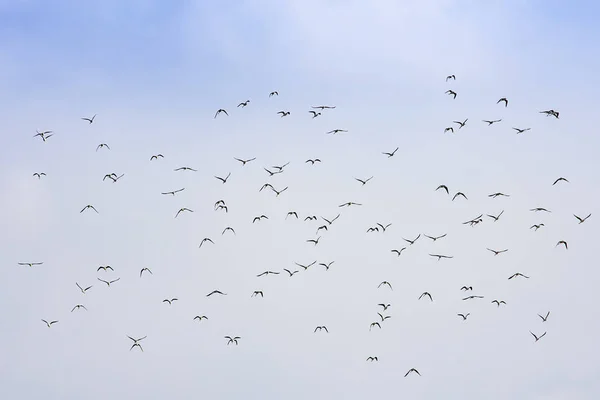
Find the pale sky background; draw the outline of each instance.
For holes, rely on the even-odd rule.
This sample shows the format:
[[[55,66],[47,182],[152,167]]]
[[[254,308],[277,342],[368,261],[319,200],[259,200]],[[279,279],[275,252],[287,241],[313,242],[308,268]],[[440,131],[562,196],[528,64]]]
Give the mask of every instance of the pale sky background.
[[[416,399],[600,399],[599,325],[594,292],[600,277],[595,260],[600,176],[596,122],[600,61],[597,1],[350,1],[35,1],[0,1],[0,209],[0,308],[0,399],[190,399],[363,399],[381,396]],[[342,213],[316,246],[306,242],[324,221],[303,222],[308,214],[330,218]],[[435,243],[423,236],[399,257],[389,252],[420,234],[444,235]],[[368,330],[383,302],[392,304],[381,330]],[[489,217],[473,229],[461,223],[482,214],[496,214],[505,212],[496,224]],[[306,111],[319,104],[338,106],[313,120]],[[328,271],[316,265],[305,271],[293,264],[336,261]],[[270,179],[263,168],[288,163],[285,172]],[[289,189],[280,195],[258,189],[266,182]],[[377,222],[393,224],[385,233],[365,233]],[[463,301],[463,284],[485,299]],[[37,129],[56,132],[47,142],[32,138]],[[469,117],[465,128],[444,134],[444,128]],[[115,184],[101,179],[110,172],[126,175]],[[213,211],[214,202],[225,199],[230,212]],[[238,346],[226,345],[225,335],[242,336]],[[126,336],[143,337],[143,354]],[[449,254],[455,258],[437,262],[428,253]],[[560,112],[560,120],[538,113],[551,108]],[[440,184],[449,185],[451,196],[433,190]],[[173,197],[159,193],[183,187],[187,189]],[[347,201],[363,203],[362,207],[339,209]],[[265,270],[282,271],[281,275],[255,277]],[[258,159],[243,167],[233,157]],[[316,325],[327,325],[329,333],[312,333]],[[287,211],[298,211],[300,220],[285,219]],[[490,199],[487,195],[499,191],[512,197]],[[572,216],[594,214],[582,225]],[[228,109],[229,116],[212,117],[218,108]],[[510,250],[496,257],[486,247]],[[510,99],[508,108],[495,103],[501,96]],[[173,218],[181,206],[195,211]],[[262,214],[270,218],[252,225],[252,217]],[[92,126],[79,118],[98,114]],[[213,177],[232,174],[224,186]],[[533,207],[547,207],[552,213],[532,213]],[[302,270],[290,279],[282,268]],[[83,295],[74,283],[94,287]],[[531,278],[506,280],[517,271]],[[535,232],[528,227],[542,221],[547,226]],[[44,261],[33,269],[16,263]],[[121,279],[109,287],[96,279]],[[59,320],[49,330],[40,319]],[[423,375],[402,376],[413,366]],[[363,187],[353,178],[375,178]],[[336,128],[349,130],[334,136],[324,133]],[[416,299],[427,290],[435,301]],[[324,162],[311,166],[304,160],[317,157]],[[153,275],[138,276],[142,267],[151,268]],[[217,288],[228,296],[204,296]],[[250,298],[253,290],[262,290],[265,298]],[[401,147],[392,159],[380,154]],[[88,203],[100,211],[78,212]],[[216,242],[197,248],[204,236]],[[569,250],[554,245],[560,240],[568,240]],[[489,128],[481,120],[502,118]],[[173,172],[184,165],[199,172]],[[458,93],[456,100],[443,93],[450,88]],[[511,127],[532,128],[520,136]],[[159,152],[166,158],[150,162],[150,156]],[[536,343],[529,332],[547,335]],[[560,175],[571,181],[551,186]],[[450,198],[461,190],[469,200]],[[194,315],[207,315],[209,321],[193,321]],[[95,271],[108,263],[115,272]],[[376,288],[385,279],[394,289]],[[231,225],[238,235],[220,233]],[[551,311],[546,323],[536,316]],[[41,180],[32,177],[33,172],[46,172]],[[78,303],[89,310],[69,311]],[[171,307],[161,300],[178,297]],[[472,313],[465,322],[456,313]],[[101,142],[112,148],[94,151]],[[497,309],[493,299],[508,303]],[[235,107],[250,98],[248,108]],[[292,111],[283,119],[275,112]],[[364,361],[377,355],[377,364]]]

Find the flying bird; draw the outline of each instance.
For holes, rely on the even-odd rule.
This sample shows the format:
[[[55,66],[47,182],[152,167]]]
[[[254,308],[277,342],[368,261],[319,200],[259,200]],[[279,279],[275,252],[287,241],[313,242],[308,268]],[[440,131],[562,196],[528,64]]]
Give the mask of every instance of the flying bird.
[[[39,173],[37,172],[35,173],[31,176],[36,177],[39,179],[41,179],[42,176],[46,176],[46,173],[43,172]]]
[[[163,158],[165,157],[161,154],[155,154],[157,155],[153,155],[150,157],[150,161],[155,160],[157,160],[159,158]]]
[[[87,312],[87,308],[84,305],[78,304],[74,306],[71,311],[72,313],[75,309],[79,309],[82,308],[86,310]]]
[[[169,304],[170,305],[172,305],[172,302],[179,300],[177,298],[173,298],[171,299],[164,299],[162,302],[164,303],[165,302]]]
[[[144,271],[146,271],[151,274],[153,274],[151,270],[149,268],[145,267],[141,269],[140,272],[140,278],[141,278]]]
[[[562,240],[561,240],[558,242],[557,243],[555,247],[560,246],[558,245],[562,244],[566,247],[564,248],[568,250],[568,245],[566,241]]]
[[[399,148],[398,146],[393,152],[383,152],[381,153],[388,156],[388,158],[389,158],[393,157]]]
[[[539,341],[541,338],[545,336],[547,332],[545,332],[541,335],[539,337],[532,332],[530,330],[531,336],[532,334],[535,339],[535,342]]]
[[[328,106],[323,105],[319,106],[311,106],[311,108],[316,109],[324,110],[325,109],[334,109],[337,107],[335,106]]]
[[[497,255],[508,251],[508,249],[501,250],[499,251],[488,248],[486,249],[490,251],[491,252],[493,252],[496,257]]]
[[[236,160],[242,163],[242,166],[244,166],[248,163],[252,161],[256,160],[256,157],[253,158],[244,160],[245,159],[233,158]]]
[[[524,278],[529,279],[529,276],[526,276],[521,273],[516,273],[512,275],[508,278],[509,280],[514,278],[520,276]]]
[[[449,131],[453,133],[454,133],[454,131],[453,127],[447,127],[444,129],[444,133],[448,132]]]
[[[245,107],[249,104],[250,100],[247,100],[244,102],[239,103],[237,107],[239,108],[240,107],[244,108]]]
[[[96,153],[100,148],[108,148],[106,149],[110,150],[110,148],[106,143],[102,143],[98,145],[96,149]]]
[[[198,315],[194,317],[193,320],[197,320],[196,319],[200,322],[204,319],[208,320],[208,317],[207,317],[203,315],[201,316]]]
[[[419,296],[418,300],[419,300],[425,296],[428,296],[430,299],[430,301],[433,301],[431,294],[428,292],[424,292]]]
[[[531,128],[526,128],[520,129],[522,128],[517,128],[513,127],[512,129],[518,132],[516,133],[519,134],[520,134],[525,132],[531,130]]]
[[[326,132],[326,134],[335,134],[343,132],[348,132],[347,130],[339,129],[336,129]]]
[[[176,190],[167,192],[163,192],[160,194],[167,195],[173,195],[173,196],[177,193],[181,192],[182,191],[186,189],[184,188],[183,188]]]
[[[378,286],[379,289],[382,285],[386,285],[392,290],[393,290],[392,285],[387,281],[382,281]]]
[[[254,297],[260,295],[261,297],[265,297],[264,296],[263,292],[259,290],[260,291],[254,291],[251,297]]]
[[[329,271],[330,266],[336,261],[332,261],[328,263],[320,263],[317,265],[325,267],[327,271],[328,269]]]
[[[416,368],[412,368],[403,376],[406,377],[412,372],[413,372],[419,375],[419,376],[421,375],[418,370],[414,369]]]
[[[542,320],[542,322],[546,322],[550,313],[550,311],[548,311],[545,317],[539,314],[538,315]]]
[[[96,116],[96,114],[94,114],[94,116],[90,118],[84,117],[80,119],[87,121],[88,121],[89,124],[92,124],[93,123]]]
[[[420,238],[421,234],[420,234],[413,240],[409,240],[404,238],[402,239],[409,243],[409,245],[412,245]]]
[[[270,92],[269,97],[276,96],[277,96],[280,94],[276,91],[272,91],[274,92]]]
[[[312,166],[313,164],[314,166],[315,162],[319,162],[320,164],[321,160],[317,158],[313,159],[309,159],[304,162],[307,163],[311,163]]]
[[[436,254],[428,254],[433,257],[437,257],[438,259],[439,262],[442,258],[449,259],[453,258],[453,256],[440,255]]]
[[[488,197],[493,198],[495,198],[501,196],[505,197],[509,197],[511,196],[500,192],[498,192],[488,195]]]
[[[197,170],[186,166],[182,166],[184,167],[180,167],[174,170],[175,171],[188,171],[197,172]]]
[[[392,253],[396,253],[398,257],[401,255],[402,251],[403,251],[407,248],[405,247],[401,248],[400,250],[396,249],[392,249],[391,251]]]
[[[230,227],[227,227],[223,230],[222,235],[227,231],[229,231],[233,232],[234,236],[236,234],[234,229]]]
[[[228,114],[226,110],[224,109],[218,109],[216,113],[215,114],[214,118],[215,120],[217,116],[221,113],[223,113],[228,116]]]
[[[298,270],[291,271],[288,269],[284,269],[286,268],[282,269],[287,272],[289,275],[289,277],[291,277],[295,274],[299,272]]]
[[[109,265],[105,266],[100,266],[97,268],[97,272],[101,270],[106,271],[110,269],[112,271],[114,271],[114,269]]]
[[[204,238],[201,242],[199,246],[200,249],[205,242],[209,242],[213,244],[215,243],[209,238]]]
[[[453,97],[453,99],[456,99],[457,93],[452,90],[448,90],[444,93],[446,94],[454,96]]]
[[[234,344],[238,345],[238,340],[242,338],[238,336],[233,337],[229,336],[225,336],[226,339],[228,339],[227,345],[231,344],[232,343],[236,343]]]
[[[454,74],[452,75],[448,75],[446,78],[446,82],[450,79],[456,80],[456,78]]]
[[[446,191],[449,196],[449,190],[447,186],[445,185],[440,185],[434,190],[436,191],[440,189],[442,189]]]
[[[371,356],[367,358],[366,361],[372,361],[370,362],[377,361],[378,361],[378,357],[376,355],[375,357]]]
[[[206,297],[209,297],[215,294],[223,295],[227,295],[227,294],[222,292],[218,290],[215,290],[206,295]]]
[[[536,208],[530,209],[530,211],[537,212],[543,211],[546,212],[550,213],[551,211],[548,210],[542,207],[538,207]]]
[[[76,281],[76,285],[80,290],[83,294],[86,294],[87,290],[91,289],[92,287],[93,286],[89,286],[85,288],[82,288]]]
[[[503,97],[499,99],[496,104],[501,103],[499,102],[503,102],[505,103],[505,107],[509,106],[508,105],[508,101],[507,98]]]
[[[86,210],[88,209],[92,209],[97,213],[99,213],[93,205],[87,205],[79,212],[82,213]]]
[[[262,216],[258,216],[254,217],[253,222],[253,223],[257,221],[259,221],[263,219],[268,219],[268,217],[264,215],[260,215]]]
[[[503,301],[493,300],[492,303],[496,303],[497,305],[498,308],[501,304],[505,304],[506,306],[506,302],[502,300]]]
[[[462,129],[466,124],[468,120],[468,118],[466,119],[462,122],[458,121],[453,121],[453,123],[455,123],[459,125],[459,129]]]
[[[466,320],[467,318],[470,314],[471,313],[464,314],[460,313],[458,314],[456,314],[464,319],[462,320]]]
[[[388,308],[392,305],[391,304],[387,304],[381,303],[377,305],[384,307],[383,308],[384,313],[387,309]]]
[[[25,266],[33,267],[34,266],[41,265],[44,263],[42,262],[19,262],[18,265]]]
[[[356,180],[362,184],[363,186],[370,181],[373,177],[372,175],[371,177],[367,179],[363,179],[355,178],[355,180]]]
[[[351,202],[347,202],[345,203],[344,203],[338,206],[339,207],[349,207],[354,205],[359,206],[363,205],[360,203]]]
[[[560,177],[554,181],[553,185],[556,185],[558,182],[563,181],[569,183],[569,182],[566,178],[562,177]]]
[[[497,221],[500,217],[504,212],[504,210],[503,210],[496,216],[488,214],[486,215],[489,217],[493,219],[495,223]]]
[[[106,283],[109,288],[111,284],[120,280],[120,278],[118,278],[114,280],[108,281],[98,278],[96,278],[100,281]]]
[[[466,200],[468,200],[467,196],[465,194],[461,192],[458,192],[453,196],[452,201],[454,201],[458,196],[462,196]]]
[[[584,218],[582,218],[574,214],[573,214],[575,218],[579,221],[579,225],[580,224],[586,221],[592,214],[591,213]]]
[[[484,122],[488,124],[488,126],[490,126],[495,123],[498,123],[502,121],[502,119],[497,119],[499,120],[481,120]]]
[[[294,263],[298,266],[304,268],[304,270],[306,270],[313,265],[317,263],[317,260],[316,260],[311,263],[307,265],[300,264],[296,262]]]
[[[288,111],[280,111],[276,113],[279,114],[280,114],[282,118],[288,115],[290,115],[290,112]]]
[[[40,321],[42,321],[46,324],[49,329],[51,326],[52,325],[59,322],[58,320],[54,320],[49,322],[43,319]]]
[[[435,242],[436,241],[439,239],[443,238],[447,236],[447,234],[443,234],[443,235],[435,237],[431,236],[425,235],[424,236],[430,239]]]
[[[321,115],[321,112],[311,111],[313,110],[309,111],[308,112],[312,114],[312,117],[313,119]]]
[[[219,180],[224,184],[226,183],[229,178],[231,174],[232,173],[228,173],[228,175],[224,178],[218,176],[214,176],[215,178]]]

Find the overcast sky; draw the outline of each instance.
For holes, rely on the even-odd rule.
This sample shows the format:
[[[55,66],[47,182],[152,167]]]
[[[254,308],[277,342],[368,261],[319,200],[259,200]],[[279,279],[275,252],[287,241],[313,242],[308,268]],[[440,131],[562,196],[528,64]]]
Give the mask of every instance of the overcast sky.
[[[597,3],[545,1],[359,0],[154,1],[14,1],[0,1],[0,244],[0,305],[3,323],[0,332],[0,399],[51,399],[187,399],[198,396],[220,399],[363,399],[378,396],[418,399],[597,399],[600,395],[595,290],[600,276],[595,261],[600,175],[596,123],[600,62]],[[312,119],[308,111],[319,105],[337,106]],[[283,173],[270,177],[264,169],[290,162]],[[392,224],[385,232],[365,233],[377,223]],[[37,129],[55,132],[46,142],[34,136]],[[223,199],[229,211],[214,211],[214,202]],[[141,352],[127,336],[144,337]],[[472,227],[462,223],[482,214],[482,222]],[[539,113],[550,108],[560,112],[559,119]],[[227,345],[226,335],[241,337],[238,345]],[[111,173],[124,176],[115,183],[102,177]],[[283,191],[259,190],[266,182]],[[60,321],[49,329],[40,319]],[[593,215],[582,225],[573,217]],[[306,271],[294,264],[316,262]],[[214,177],[232,174],[224,185]],[[453,256],[437,262],[430,254]],[[255,160],[243,166],[233,157]],[[160,193],[185,188],[173,197]],[[205,297],[215,289],[228,295]],[[339,208],[349,200],[363,205]],[[486,215],[504,212],[497,222]],[[256,277],[267,269],[280,274]],[[31,268],[18,262],[44,262]],[[80,118],[97,115],[92,125]],[[331,226],[323,221],[342,214]],[[183,165],[198,170],[174,172]],[[312,331],[324,324],[330,333]],[[403,378],[411,367],[421,372]],[[497,256],[485,248],[508,251]],[[91,288],[83,295],[75,284]],[[119,280],[108,286],[97,279]],[[461,130],[454,122],[469,119]],[[328,270],[317,264],[335,261]],[[390,251],[407,247],[399,257]],[[462,301],[470,294],[485,298]],[[434,301],[418,297],[428,291]],[[230,114],[213,116],[222,107]],[[356,181],[374,176],[365,186]],[[451,199],[460,190],[467,198]],[[215,241],[198,246],[205,236]],[[379,303],[393,304],[384,313]],[[532,129],[518,135],[512,128]],[[500,120],[489,127],[481,120]],[[490,198],[497,191],[511,196]],[[115,271],[96,271],[107,264]],[[508,97],[508,108],[496,101]],[[447,184],[450,194],[435,188]],[[88,203],[98,209],[81,212]],[[183,207],[193,210],[173,217]],[[550,213],[529,210],[544,206]],[[393,158],[383,155],[399,147]],[[434,242],[426,237],[448,235]],[[465,322],[457,313],[471,313]],[[269,216],[253,224],[254,216]],[[382,322],[378,312],[392,317]],[[162,300],[179,298],[170,306]]]

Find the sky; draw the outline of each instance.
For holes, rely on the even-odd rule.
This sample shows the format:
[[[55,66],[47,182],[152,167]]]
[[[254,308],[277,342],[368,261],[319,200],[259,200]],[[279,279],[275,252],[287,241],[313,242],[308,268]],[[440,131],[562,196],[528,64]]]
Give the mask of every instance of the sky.
[[[596,3],[522,0],[339,1],[104,1],[100,2],[0,0],[0,138],[0,305],[4,322],[0,331],[0,398],[22,399],[187,398],[198,395],[221,399],[315,399],[390,396],[418,399],[597,399],[600,393],[597,339],[600,333],[593,301],[600,274],[594,266],[600,181],[595,120],[600,64]],[[312,119],[308,111],[318,105],[337,106]],[[392,225],[384,232],[366,233],[378,223]],[[54,131],[45,142],[35,135],[37,129]],[[266,170],[288,163],[282,173],[270,177]],[[539,113],[550,108],[561,112],[558,119]],[[216,201],[224,199],[229,211],[214,210]],[[117,182],[102,178],[109,173],[124,174]],[[472,227],[462,223],[482,215],[482,222]],[[228,345],[225,336],[239,336],[238,345]],[[581,225],[573,215],[593,215]],[[282,192],[259,190],[266,182]],[[140,351],[128,337],[143,338]],[[430,253],[454,257],[437,261]],[[79,211],[89,203],[99,211]],[[318,261],[306,270],[295,265]],[[233,158],[257,159],[243,165]],[[75,284],[93,287],[83,294]],[[486,248],[509,251],[496,256]],[[422,375],[403,375],[413,367]],[[19,262],[44,262],[31,268]],[[205,296],[216,289],[228,295]],[[96,115],[92,125],[80,118]],[[361,206],[338,207],[351,200]],[[450,194],[434,189],[447,184]],[[429,291],[434,301],[418,298]],[[173,171],[185,165],[197,171]],[[518,272],[530,277],[506,279]],[[41,320],[59,320],[48,328]],[[160,193],[186,188],[173,196]],[[407,247],[398,257],[390,250]],[[469,119],[461,130],[454,122]],[[502,120],[488,127],[482,120]],[[532,129],[516,135],[514,127]],[[485,298],[462,301],[469,294]],[[365,186],[355,180],[373,177]],[[511,197],[488,197],[499,191]],[[256,277],[266,270],[280,274]],[[214,178],[231,175],[225,184]],[[183,206],[192,210],[174,217]],[[468,197],[451,200],[458,191]],[[313,332],[324,324],[329,332]],[[109,264],[115,271],[96,270]],[[531,212],[541,206],[552,212]],[[392,304],[384,313],[379,303]],[[506,96],[508,107],[496,102]],[[317,264],[333,262],[328,270]],[[444,236],[434,242],[425,236]]]

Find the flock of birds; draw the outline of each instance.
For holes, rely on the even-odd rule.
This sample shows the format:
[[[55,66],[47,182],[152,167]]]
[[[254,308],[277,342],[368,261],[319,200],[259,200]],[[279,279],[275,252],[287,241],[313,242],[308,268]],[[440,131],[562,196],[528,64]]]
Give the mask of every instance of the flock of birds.
[[[329,218],[307,215],[303,221],[310,223],[318,223],[315,237],[305,241],[314,246],[319,245],[323,233],[328,232],[342,214],[338,213],[335,217]],[[309,263],[294,263],[299,269],[290,267],[277,271],[267,270],[257,275],[259,277],[284,273],[290,278],[314,266],[323,267],[327,272],[335,261],[317,263],[316,260]],[[448,234],[434,235],[419,234],[412,238],[402,238],[406,245],[389,250],[398,258],[421,238],[425,238],[435,242],[445,239]],[[382,329],[382,325],[393,316],[386,314],[392,304],[382,302],[377,305],[381,311],[377,312],[379,319],[370,323],[369,329]],[[477,226],[487,218],[495,224],[504,214],[503,210],[497,214],[482,214],[462,223],[472,227]],[[275,165],[263,168],[269,178],[285,173],[288,162],[282,165]],[[462,301],[470,301],[484,299],[484,295],[474,295],[472,285],[459,288],[465,294]],[[335,106],[321,105],[315,106],[308,112],[313,119],[321,116],[323,112],[334,110]],[[258,191],[270,190],[278,197],[288,190],[288,186],[277,188],[267,181]],[[366,229],[366,233],[384,233],[393,223],[378,223]],[[142,342],[147,336],[136,338],[124,335],[132,341],[129,350],[138,349],[143,352]],[[52,130],[39,131],[33,136],[45,142],[55,134]],[[214,205],[214,210],[228,213],[228,206],[224,200],[218,200]],[[235,335],[226,335],[226,345],[238,345],[242,337]],[[102,178],[117,183],[125,174],[108,173]],[[432,252],[428,254],[438,261],[452,259],[452,255]],[[452,195],[451,201],[468,200],[466,193],[458,191]],[[239,158],[233,157],[243,168],[258,158]],[[101,213],[91,203],[81,207],[80,213],[89,212]],[[187,213],[194,213],[193,209],[182,207],[174,214],[175,219]],[[531,279],[520,271],[508,276],[508,280],[518,279]],[[432,190],[451,195],[450,189],[444,184],[440,184]],[[165,196],[175,196],[184,191],[185,187],[160,193]],[[199,242],[198,248],[215,243],[211,237],[205,237]],[[109,280],[98,277],[98,281],[110,286],[120,281],[119,277]],[[216,289],[206,294],[206,297],[219,296],[227,296],[226,292]],[[425,290],[417,299],[434,301],[434,296]],[[326,325],[319,325],[314,328],[313,333],[330,333]],[[94,285],[82,286],[76,281],[76,286],[84,296]],[[559,119],[559,112],[551,109],[538,112]],[[270,219],[267,215],[262,214],[253,217],[252,224]],[[586,216],[573,215],[579,224],[583,224],[591,217],[591,213]],[[20,266],[39,267],[44,262],[18,262]],[[486,249],[495,256],[500,256],[510,249]],[[547,332],[537,333],[529,331],[536,343],[544,337]],[[223,176],[213,176],[223,184],[227,184],[231,174],[230,172]],[[392,284],[388,281],[382,281],[377,288],[393,290]],[[462,121],[453,121],[459,130],[465,127],[470,119],[466,118]],[[350,201],[339,205],[339,208],[362,206],[362,204]],[[229,116],[229,112],[223,108],[219,108],[213,117]],[[392,159],[400,147],[396,147],[393,151],[383,151],[382,155]],[[367,185],[374,177],[364,178],[353,178],[363,186]],[[97,272],[115,271],[109,264],[97,267]],[[293,210],[286,213],[285,219],[291,218],[300,219],[298,212]],[[558,177],[551,185],[568,184],[568,178]],[[536,207],[529,210],[536,213],[552,213],[547,208]],[[506,301],[492,298],[491,303],[498,307],[507,305]],[[145,267],[139,271],[139,277],[153,274],[149,268]],[[550,310],[538,315],[542,323],[548,321]],[[489,194],[490,198],[509,197],[511,195],[499,192]],[[112,149],[107,143],[99,143],[95,151]],[[235,228],[228,226],[220,233],[236,235]],[[60,321],[41,319],[49,329]],[[169,306],[177,302],[179,298],[166,298],[162,302]],[[197,172],[194,168],[182,166],[173,171]],[[471,314],[466,312],[456,314],[461,321],[466,321]],[[306,159],[305,164],[314,165],[321,162],[320,158]],[[345,129],[332,129],[325,134],[336,134],[349,132]],[[490,126],[501,122],[503,119],[481,120]],[[523,134],[532,128],[513,127],[517,134]],[[82,304],[77,304],[70,310],[73,312],[88,309]],[[502,97],[495,103],[508,107],[509,99]],[[159,153],[148,158],[152,163],[165,157]],[[421,375],[417,369],[413,367],[406,371],[405,377],[411,374]],[[283,118],[290,115],[290,110],[281,110],[275,113]],[[554,247],[562,246],[568,251],[568,243],[564,240],[559,240]],[[262,289],[252,292],[251,297],[265,297]],[[195,315],[192,320],[200,322],[209,318],[205,315]],[[89,124],[93,124],[98,116],[80,118]],[[449,88],[445,93],[455,99],[459,94],[455,91]],[[33,177],[40,179],[46,177],[46,172],[34,172]],[[543,222],[531,226],[530,229],[536,231],[545,226]],[[378,356],[368,356],[366,362],[379,362]],[[238,108],[249,107],[250,99],[238,104]],[[455,75],[448,75],[445,82],[457,80]],[[455,132],[454,126],[445,127],[444,132]],[[277,91],[270,92],[268,97],[279,96]]]

